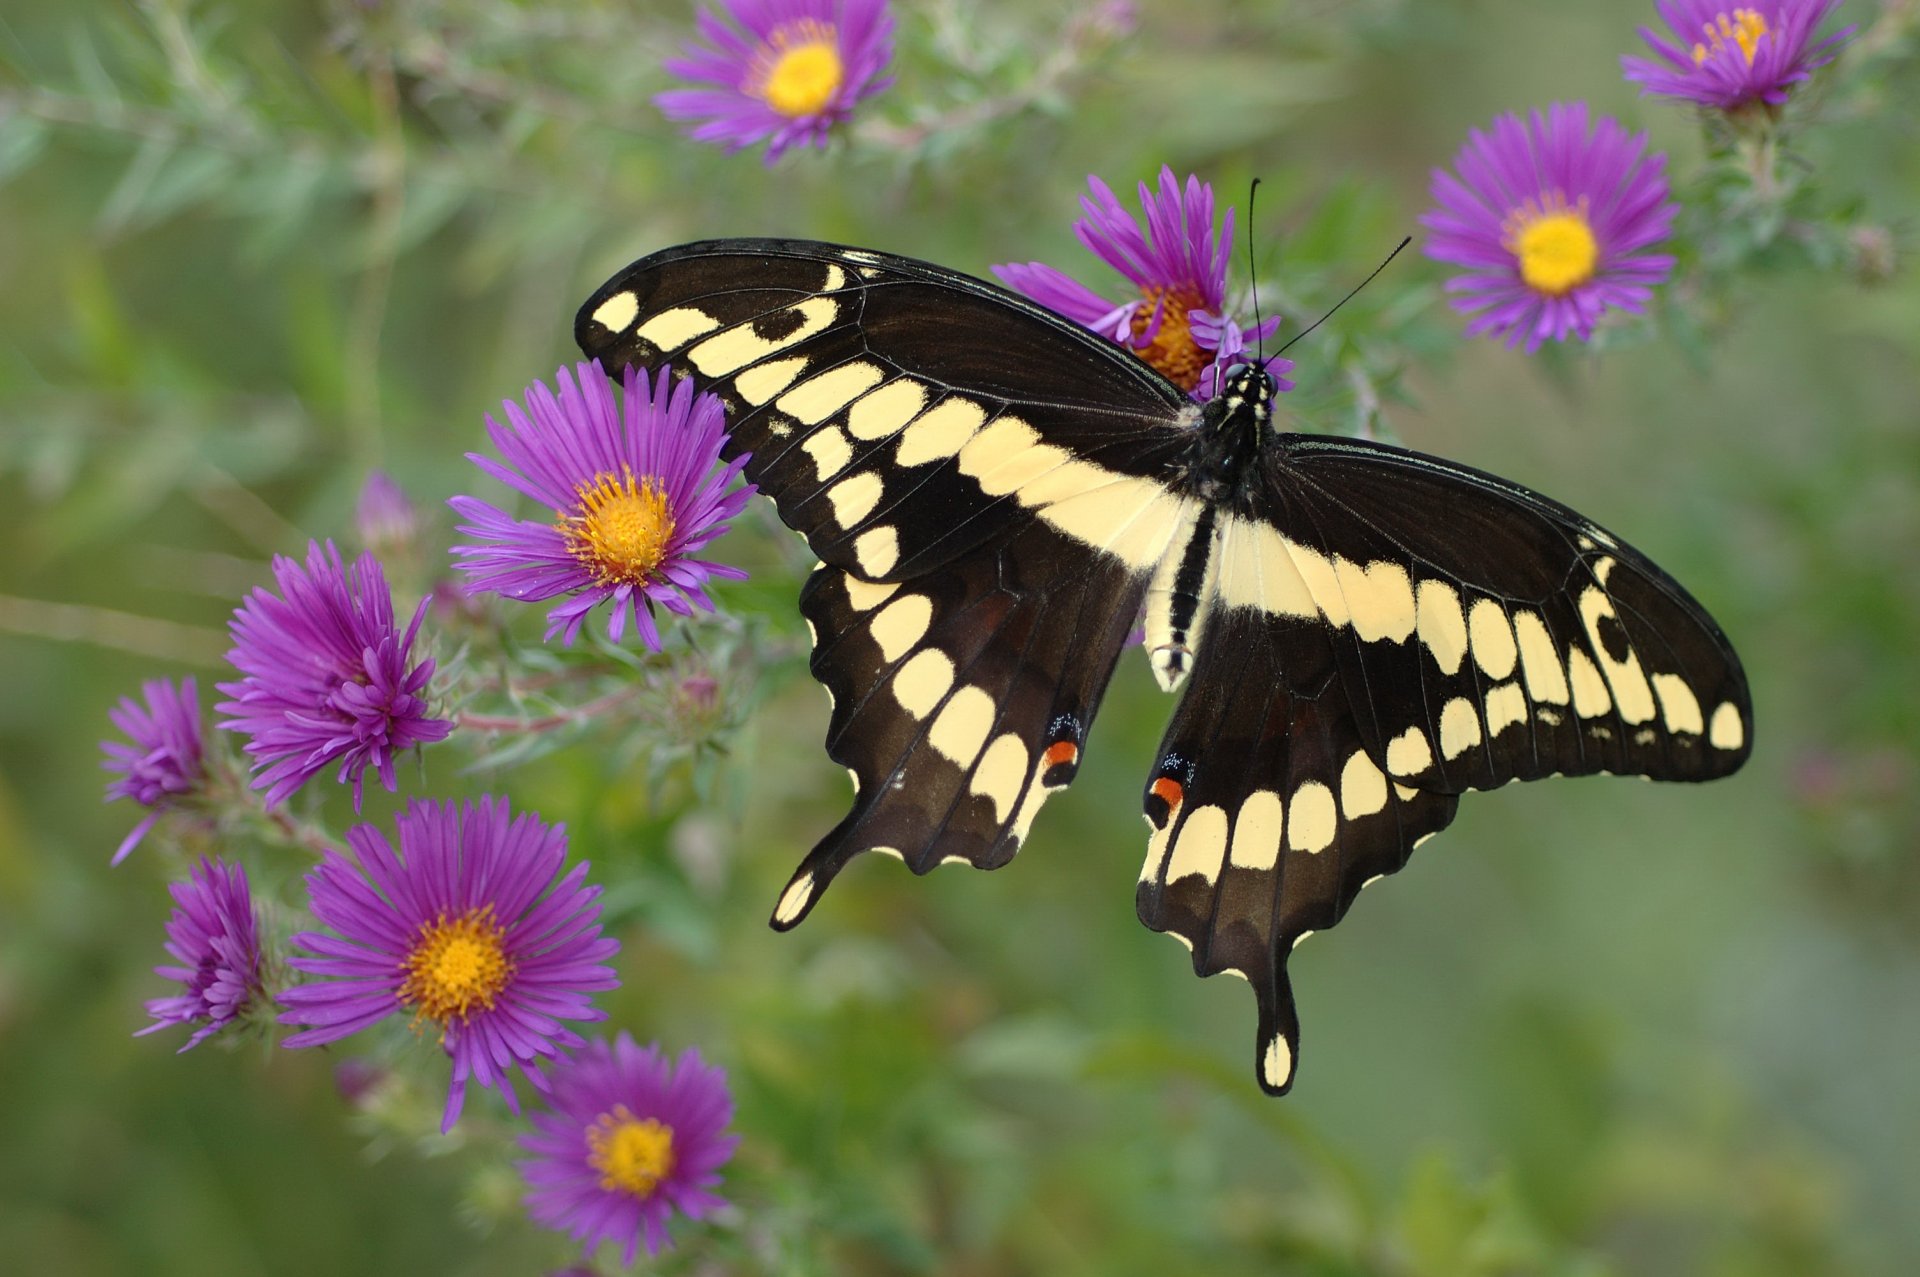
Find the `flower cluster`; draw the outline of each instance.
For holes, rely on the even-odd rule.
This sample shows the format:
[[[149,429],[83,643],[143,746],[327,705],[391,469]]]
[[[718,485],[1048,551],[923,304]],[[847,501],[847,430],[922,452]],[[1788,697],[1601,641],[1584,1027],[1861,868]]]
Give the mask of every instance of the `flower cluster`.
[[[1156,189],[1141,182],[1138,193],[1146,223],[1145,231],[1100,178],[1089,176],[1090,194],[1080,201],[1085,215],[1072,228],[1083,245],[1138,288],[1139,296],[1116,304],[1045,262],[1010,263],[993,266],[994,274],[1015,291],[1134,351],[1140,358],[1197,399],[1211,398],[1225,369],[1246,359],[1247,348],[1272,336],[1281,322],[1276,316],[1251,329],[1240,324],[1226,311],[1224,286],[1231,257],[1235,212],[1230,207],[1216,226],[1212,187],[1190,174],[1183,186],[1169,167],[1162,167]],[[1290,361],[1275,358],[1265,362],[1283,390],[1293,386],[1282,375],[1293,366]]]
[[[664,368],[651,381],[629,366],[624,375],[624,415],[598,363],[581,363],[573,376],[560,369],[557,394],[538,381],[527,390],[524,406],[505,402],[506,427],[488,417],[488,434],[504,461],[468,454],[481,470],[555,513],[551,524],[520,520],[479,499],[459,495],[448,502],[465,521],[458,530],[473,541],[452,549],[471,590],[531,602],[567,597],[549,612],[547,636],[572,644],[589,613],[608,603],[608,634],[617,643],[631,623],[650,650],[661,646],[655,607],[683,616],[715,606],[704,588],[711,579],[744,580],[744,571],[693,556],[723,532],[754,493],[752,485],[731,486],[748,459],[743,455],[716,469],[727,437],[720,402]]]
[[[373,767],[388,792],[396,790],[395,757],[405,749],[445,739],[453,724],[428,716],[427,686],[436,665],[431,658],[413,663],[411,650],[428,606],[423,599],[404,632],[395,625],[391,593],[378,559],[364,552],[350,569],[330,542],[310,544],[305,565],[277,556],[272,567],[280,594],[258,588],[235,614],[231,628],[235,646],[228,659],[244,678],[218,687],[232,699],[216,707],[230,717],[220,725],[248,737],[245,751],[255,759],[255,787],[266,788],[269,805],[281,802],[319,772],[337,764],[337,779],[352,784],[356,811],[361,805],[364,772]]]

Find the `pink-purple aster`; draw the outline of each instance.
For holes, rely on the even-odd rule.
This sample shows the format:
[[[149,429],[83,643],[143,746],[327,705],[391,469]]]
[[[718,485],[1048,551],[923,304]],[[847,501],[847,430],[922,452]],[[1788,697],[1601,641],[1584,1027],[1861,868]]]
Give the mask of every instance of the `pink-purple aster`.
[[[1036,302],[1127,348],[1198,400],[1211,398],[1226,367],[1248,360],[1244,352],[1276,331],[1281,320],[1270,317],[1256,329],[1240,325],[1225,309],[1225,284],[1231,258],[1235,211],[1229,207],[1219,228],[1215,228],[1213,188],[1190,175],[1182,187],[1169,166],[1161,168],[1157,190],[1142,182],[1138,192],[1146,222],[1145,231],[1100,178],[1089,175],[1090,194],[1080,201],[1085,214],[1073,224],[1079,241],[1137,288],[1138,296],[1115,303],[1047,263],[1005,263],[991,268],[1000,281]],[[1283,375],[1293,362],[1273,357],[1265,362],[1283,391],[1293,387]]]
[[[653,381],[629,366],[624,376],[624,413],[597,362],[557,373],[558,394],[536,381],[525,394],[525,409],[510,401],[503,405],[507,426],[488,418],[488,434],[502,461],[469,453],[481,470],[553,512],[553,522],[522,521],[477,498],[458,496],[448,502],[464,521],[458,532],[475,542],[453,548],[470,593],[491,592],[524,602],[566,597],[548,613],[547,636],[572,644],[589,613],[608,603],[608,635],[618,643],[631,623],[650,650],[661,648],[655,606],[682,617],[715,607],[704,586],[710,579],[745,579],[744,571],[694,556],[723,532],[756,490],[749,484],[728,490],[747,458],[718,465],[726,435],[722,403],[662,368]]]
[[[118,847],[110,862],[118,866],[174,802],[195,789],[204,778],[203,736],[195,680],[188,676],[177,686],[163,679],[143,683],[144,707],[127,696],[108,715],[114,726],[127,737],[127,741],[103,740],[104,769],[120,774],[107,787],[107,799],[130,798],[149,809]]]
[[[166,951],[180,965],[155,967],[156,974],[183,986],[180,994],[147,1001],[146,1010],[155,1023],[137,1032],[136,1037],[176,1025],[199,1026],[180,1051],[188,1050],[237,1019],[264,994],[263,963],[257,921],[244,869],[215,859],[204,859],[191,869],[188,880],[169,886],[176,905],[166,926]]]
[[[372,470],[365,480],[355,509],[355,525],[362,544],[376,553],[390,553],[405,548],[414,538],[417,531],[417,517],[413,504],[399,484],[382,470]]]
[[[534,1156],[519,1163],[531,1190],[525,1201],[534,1220],[580,1240],[588,1256],[606,1241],[623,1247],[622,1262],[631,1266],[643,1241],[650,1255],[672,1244],[666,1223],[675,1212],[696,1220],[725,1205],[712,1191],[739,1138],[725,1133],[733,1111],[722,1068],[705,1064],[692,1048],[675,1064],[655,1046],[640,1047],[623,1031],[612,1044],[600,1039],[551,1069],[548,1112],[533,1114],[534,1132],[520,1137],[523,1148]]]
[[[1618,122],[1601,116],[1589,130],[1587,106],[1576,102],[1531,112],[1527,121],[1509,113],[1495,119],[1490,134],[1474,130],[1454,161],[1454,172],[1435,169],[1430,190],[1436,206],[1419,219],[1432,232],[1424,249],[1428,257],[1467,268],[1445,283],[1453,308],[1470,316],[1467,334],[1501,337],[1532,352],[1546,340],[1589,339],[1602,315],[1610,308],[1638,314],[1673,267],[1673,257],[1648,251],[1667,237],[1678,207],[1669,199],[1662,154],[1648,154],[1645,134],[1630,136]]]
[[[682,57],[666,61],[668,72],[704,87],[671,90],[657,95],[654,101],[670,119],[691,125],[687,133],[695,140],[722,143],[732,152],[766,140],[769,165],[791,146],[824,146],[831,127],[847,118],[857,103],[886,89],[893,82],[882,74],[891,58],[893,21],[884,0],[721,0],[719,16],[703,8],[696,19],[704,43],[688,42]]]
[[[618,951],[618,941],[601,936],[599,886],[585,886],[586,862],[560,877],[566,853],[565,827],[548,825],[529,813],[512,816],[505,798],[485,797],[460,804],[413,801],[396,818],[399,849],[369,823],[348,832],[353,857],[331,850],[307,878],[313,916],[330,931],[298,933],[292,967],[318,979],[286,989],[281,1022],[306,1027],[283,1044],[299,1048],[339,1040],[394,1015],[408,1014],[415,1026],[434,1025],[453,1066],[442,1130],[450,1129],[462,1111],[468,1079],[501,1091],[518,1112],[510,1071],[517,1068],[538,1090],[547,1088],[538,1066],[585,1042],[562,1023],[604,1020],[590,995],[619,985],[606,961]]]
[[[1841,44],[1857,30],[1852,26],[1816,41],[1816,30],[1839,6],[1842,0],[1765,0],[1730,8],[1721,0],[1657,0],[1656,8],[1670,32],[1670,38],[1646,26],[1638,31],[1656,58],[1621,57],[1624,77],[1641,85],[1643,94],[1672,97],[1727,111],[1757,101],[1776,107],[1787,100],[1790,86],[1808,79],[1813,70],[1833,60]]]
[[[258,587],[234,614],[230,629],[235,646],[227,656],[243,679],[218,686],[231,699],[215,707],[229,717],[219,725],[248,737],[245,750],[254,759],[254,788],[266,788],[269,805],[282,801],[322,770],[337,763],[337,781],[352,783],[356,812],[361,804],[364,773],[373,767],[389,793],[397,789],[395,759],[405,749],[445,739],[453,725],[428,716],[427,688],[436,664],[430,659],[411,664],[411,649],[427,607],[424,599],[404,633],[395,624],[391,593],[378,560],[364,552],[349,569],[332,542],[310,542],[305,567],[284,555],[275,557],[273,569],[280,594]]]

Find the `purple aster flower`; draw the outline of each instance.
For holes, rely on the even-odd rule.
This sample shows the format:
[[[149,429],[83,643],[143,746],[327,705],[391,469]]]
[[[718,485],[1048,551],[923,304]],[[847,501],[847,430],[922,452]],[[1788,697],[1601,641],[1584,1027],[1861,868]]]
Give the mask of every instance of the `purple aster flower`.
[[[534,1220],[578,1239],[589,1255],[604,1242],[624,1243],[623,1262],[631,1266],[643,1239],[650,1255],[672,1244],[665,1224],[674,1211],[696,1220],[726,1204],[707,1190],[719,1183],[718,1169],[730,1158],[739,1138],[723,1133],[733,1113],[723,1069],[703,1063],[697,1051],[690,1048],[675,1066],[656,1046],[638,1047],[624,1031],[611,1045],[601,1039],[551,1069],[549,1111],[531,1117],[537,1131],[520,1137],[522,1146],[535,1156],[519,1163],[531,1190],[525,1201]]]
[[[1225,283],[1231,255],[1235,212],[1230,207],[1216,232],[1212,187],[1189,175],[1183,190],[1170,167],[1162,167],[1157,192],[1142,182],[1138,191],[1147,223],[1146,233],[1101,179],[1089,175],[1091,194],[1080,201],[1085,215],[1073,224],[1081,243],[1138,287],[1140,297],[1115,304],[1050,265],[1038,262],[1001,264],[991,268],[1004,285],[1135,352],[1146,362],[1201,401],[1212,397],[1220,373],[1233,364],[1249,361],[1243,352],[1272,335],[1282,322],[1275,316],[1255,330],[1238,324],[1225,310]],[[1265,361],[1283,391],[1294,385],[1281,375],[1293,367],[1292,361],[1276,358]]]
[[[893,22],[884,0],[721,0],[726,21],[703,9],[696,20],[706,43],[687,43],[684,57],[668,60],[665,69],[677,76],[709,87],[674,90],[657,95],[654,101],[671,120],[694,123],[688,134],[696,140],[720,142],[731,152],[767,139],[766,163],[772,164],[788,146],[823,145],[832,126],[848,117],[857,103],[888,88],[893,80],[880,77],[891,58]]]
[[[143,683],[144,708],[127,696],[109,714],[110,721],[131,742],[103,741],[104,769],[121,774],[107,786],[107,799],[130,798],[149,809],[117,849],[110,863],[118,866],[145,835],[160,816],[182,796],[194,790],[204,778],[203,741],[195,680],[188,676],[176,687],[163,679]]]
[[[349,571],[332,542],[309,544],[306,567],[279,555],[272,566],[283,598],[259,588],[236,611],[230,628],[235,645],[228,658],[244,678],[218,687],[232,699],[215,707],[231,717],[219,725],[250,737],[245,750],[254,760],[254,788],[268,787],[267,804],[277,804],[334,761],[339,782],[353,781],[355,811],[360,809],[364,772],[372,766],[389,792],[396,791],[395,756],[408,748],[445,739],[453,725],[427,716],[426,688],[436,665],[430,658],[409,666],[410,650],[428,605],[424,599],[404,634],[395,627],[391,594],[379,562],[364,552]]]
[[[1729,9],[1719,0],[1657,0],[1656,8],[1672,34],[1672,43],[1648,26],[1638,32],[1659,60],[1622,56],[1624,77],[1641,85],[1643,94],[1673,97],[1726,111],[1757,100],[1776,106],[1786,102],[1790,85],[1808,79],[1812,70],[1833,60],[1839,46],[1858,29],[1851,26],[1815,43],[1814,32],[1842,0],[1773,0]]]
[[[406,546],[414,539],[417,529],[417,519],[414,506],[398,483],[381,470],[370,471],[362,488],[355,511],[355,524],[362,544],[375,552],[388,553]]]
[[[511,818],[507,799],[487,797],[460,805],[413,800],[397,819],[399,852],[369,823],[348,831],[354,860],[333,851],[307,877],[313,915],[333,933],[302,932],[293,941],[309,955],[288,960],[296,970],[333,979],[298,984],[282,993],[282,1023],[308,1026],[283,1043],[294,1048],[336,1041],[393,1015],[409,1013],[415,1025],[434,1021],[453,1066],[442,1130],[450,1130],[462,1110],[468,1079],[502,1091],[516,1113],[519,1105],[508,1070],[516,1066],[540,1090],[547,1086],[535,1065],[585,1041],[559,1022],[604,1020],[589,995],[618,986],[614,971],[601,963],[618,951],[618,941],[600,936],[598,888],[585,886],[585,862],[557,881],[566,853],[565,831],[526,813]]]
[[[1586,104],[1556,104],[1524,121],[1510,113],[1495,119],[1490,136],[1474,130],[1454,161],[1455,172],[1433,171],[1431,190],[1436,206],[1419,219],[1432,233],[1424,251],[1429,257],[1468,268],[1445,284],[1455,309],[1469,316],[1468,335],[1491,334],[1535,352],[1544,340],[1588,339],[1608,307],[1640,314],[1656,285],[1668,277],[1674,258],[1646,251],[1666,238],[1678,207],[1669,199],[1662,154],[1647,155],[1645,134],[1630,136],[1618,122],[1602,116],[1589,131]]]
[[[167,924],[166,950],[180,965],[155,967],[155,974],[182,984],[182,994],[147,1001],[146,1010],[156,1022],[137,1033],[136,1037],[179,1024],[201,1025],[180,1050],[186,1051],[234,1021],[264,994],[262,951],[248,881],[242,867],[204,858],[190,872],[189,880],[170,885],[176,906]]]
[[[597,362],[579,363],[576,377],[563,367],[557,374],[558,396],[536,381],[525,394],[526,409],[505,402],[506,428],[488,417],[488,434],[504,461],[467,454],[483,471],[554,512],[551,524],[517,520],[488,503],[463,495],[448,502],[465,521],[458,530],[478,543],[453,547],[470,593],[488,591],[528,602],[571,596],[549,612],[546,636],[572,644],[589,612],[609,601],[608,636],[618,643],[631,619],[648,648],[658,651],[662,642],[654,620],[655,605],[682,617],[715,607],[703,588],[710,578],[745,579],[744,571],[691,556],[723,533],[756,489],[749,485],[726,491],[747,461],[745,455],[716,470],[726,436],[721,401],[662,370],[653,382],[629,367],[624,378],[624,417]]]

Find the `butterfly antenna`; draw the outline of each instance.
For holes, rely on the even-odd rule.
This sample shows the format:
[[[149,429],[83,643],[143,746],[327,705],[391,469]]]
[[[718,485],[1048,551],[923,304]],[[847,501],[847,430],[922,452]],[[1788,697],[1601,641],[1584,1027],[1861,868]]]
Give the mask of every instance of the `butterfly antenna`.
[[[1251,299],[1255,318],[1256,348],[1257,367],[1265,369],[1265,359],[1263,351],[1264,338],[1262,334],[1263,324],[1260,313],[1254,250],[1253,245],[1253,219],[1255,198],[1262,179],[1256,176],[1250,182],[1246,235]]]
[[[1283,346],[1277,354],[1282,354],[1293,345],[1315,330],[1349,301],[1381,272],[1411,241],[1411,236],[1406,236],[1374,270],[1344,297],[1311,325],[1296,335]]]

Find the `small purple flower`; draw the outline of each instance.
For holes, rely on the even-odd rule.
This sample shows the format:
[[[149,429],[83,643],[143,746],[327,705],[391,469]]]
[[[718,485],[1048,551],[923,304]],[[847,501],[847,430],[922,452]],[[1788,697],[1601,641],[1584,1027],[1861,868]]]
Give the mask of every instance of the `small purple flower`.
[[[348,832],[354,860],[333,851],[306,877],[313,915],[333,933],[302,932],[293,941],[309,955],[289,959],[292,968],[332,979],[297,984],[283,992],[281,1023],[308,1026],[283,1044],[295,1048],[336,1041],[395,1014],[410,1013],[414,1023],[435,1022],[453,1067],[442,1131],[450,1129],[461,1112],[469,1077],[503,1092],[515,1112],[519,1107],[509,1070],[515,1066],[539,1089],[547,1089],[537,1065],[585,1042],[559,1022],[604,1020],[589,995],[619,985],[614,971],[602,963],[618,951],[618,942],[600,935],[598,888],[585,886],[586,862],[557,881],[566,853],[565,831],[526,813],[512,818],[507,799],[487,797],[460,805],[413,800],[397,818],[399,851],[370,823]]]
[[[1091,195],[1080,200],[1085,215],[1073,224],[1081,243],[1138,287],[1139,298],[1114,304],[1048,264],[1037,262],[1000,264],[991,269],[1010,288],[1127,348],[1200,401],[1213,397],[1219,375],[1232,364],[1249,361],[1244,352],[1254,343],[1269,338],[1282,322],[1276,317],[1265,320],[1257,330],[1240,325],[1225,310],[1225,282],[1231,257],[1235,212],[1229,207],[1219,230],[1215,231],[1213,188],[1190,175],[1183,189],[1170,167],[1162,166],[1157,192],[1143,182],[1138,189],[1147,224],[1146,234],[1105,183],[1093,175],[1088,178]],[[1283,391],[1294,386],[1283,375],[1293,362],[1275,357],[1265,361]]]
[[[660,650],[655,605],[682,617],[715,607],[703,588],[710,578],[744,580],[746,572],[691,556],[723,533],[756,489],[749,485],[726,491],[747,460],[743,456],[716,470],[726,437],[722,404],[662,368],[653,383],[630,367],[626,370],[624,420],[611,386],[597,363],[580,363],[576,378],[560,368],[558,396],[538,381],[525,393],[526,407],[505,402],[506,428],[488,417],[489,436],[504,461],[467,454],[483,471],[554,512],[551,524],[520,520],[477,498],[458,496],[448,502],[465,521],[457,530],[477,543],[453,547],[470,593],[489,591],[525,602],[572,596],[549,612],[546,636],[572,644],[590,611],[609,601],[608,635],[618,643],[631,619],[649,650]]]
[[[413,505],[400,485],[383,471],[374,470],[369,472],[361,491],[355,511],[355,524],[362,544],[376,553],[391,553],[410,544],[417,532],[417,516]]]
[[[1672,34],[1672,43],[1648,26],[1638,32],[1659,60],[1624,55],[1621,60],[1624,77],[1641,85],[1643,94],[1673,97],[1726,111],[1757,100],[1776,107],[1787,100],[1789,86],[1808,79],[1812,70],[1834,60],[1839,46],[1858,29],[1850,26],[1815,44],[1814,33],[1842,0],[1773,0],[1729,9],[1719,0],[1657,0],[1656,8]]]
[[[666,1225],[673,1212],[698,1220],[726,1203],[710,1192],[740,1138],[724,1133],[733,1113],[723,1069],[703,1063],[696,1049],[689,1049],[675,1065],[655,1046],[638,1047],[624,1031],[612,1045],[600,1039],[551,1069],[549,1111],[532,1115],[535,1132],[520,1137],[521,1145],[535,1156],[519,1163],[531,1190],[525,1201],[534,1220],[580,1240],[589,1256],[605,1241],[624,1245],[622,1262],[631,1266],[643,1239],[650,1256],[672,1244]]]
[[[135,1034],[139,1037],[177,1024],[201,1025],[180,1050],[186,1051],[234,1021],[264,994],[262,951],[248,881],[242,867],[204,858],[190,872],[189,880],[170,885],[176,906],[166,926],[168,953],[182,965],[155,967],[155,974],[182,984],[182,994],[146,1001],[146,1011],[156,1022]]]
[[[1526,122],[1509,113],[1495,119],[1490,136],[1474,130],[1454,161],[1456,173],[1435,169],[1430,190],[1437,206],[1419,219],[1432,233],[1424,251],[1431,258],[1468,268],[1445,284],[1454,309],[1470,316],[1467,335],[1491,334],[1533,352],[1546,340],[1588,339],[1607,308],[1640,314],[1656,285],[1668,277],[1675,259],[1646,251],[1666,238],[1678,208],[1668,197],[1663,154],[1646,155],[1646,135],[1630,136],[1618,122],[1602,116],[1589,133],[1587,106],[1577,103],[1552,105],[1545,116],[1534,110]]]
[[[694,123],[688,134],[696,140],[723,143],[730,152],[767,140],[766,162],[772,164],[789,146],[824,146],[831,127],[848,117],[857,103],[890,87],[892,78],[880,78],[892,55],[892,19],[884,0],[721,0],[720,9],[729,22],[703,9],[696,20],[706,43],[687,43],[684,56],[665,63],[669,73],[709,87],[674,90],[656,95],[655,102],[671,120]]]
[[[430,658],[409,666],[410,650],[428,606],[424,600],[404,633],[395,627],[391,594],[379,562],[364,552],[349,571],[332,542],[309,544],[306,567],[279,555],[272,566],[282,597],[258,588],[233,615],[231,662],[244,678],[218,687],[233,699],[215,707],[231,717],[219,725],[250,737],[245,751],[254,758],[254,788],[267,787],[269,805],[280,802],[336,760],[339,782],[352,781],[356,811],[360,810],[364,772],[372,766],[389,792],[396,791],[395,756],[408,748],[445,739],[453,727],[448,721],[428,718],[426,688],[436,665]]]
[[[144,709],[129,696],[108,712],[111,722],[131,743],[103,740],[104,769],[121,774],[107,786],[107,799],[130,798],[150,809],[118,847],[110,863],[117,866],[143,838],[162,813],[204,780],[203,739],[195,679],[187,676],[178,687],[163,679],[143,683]]]

